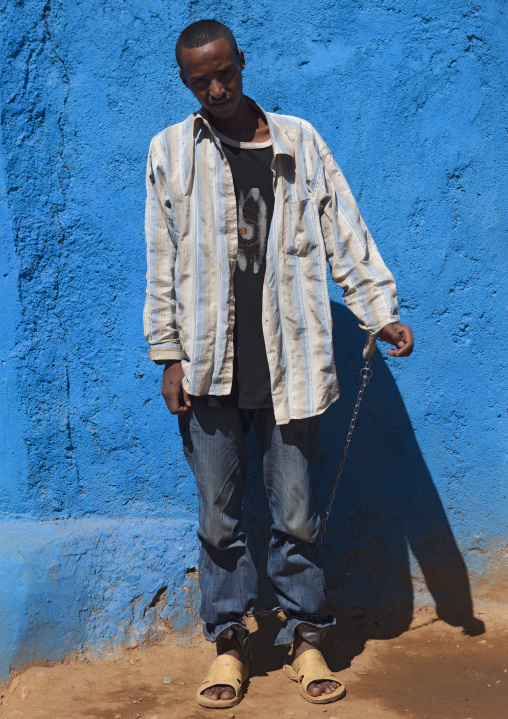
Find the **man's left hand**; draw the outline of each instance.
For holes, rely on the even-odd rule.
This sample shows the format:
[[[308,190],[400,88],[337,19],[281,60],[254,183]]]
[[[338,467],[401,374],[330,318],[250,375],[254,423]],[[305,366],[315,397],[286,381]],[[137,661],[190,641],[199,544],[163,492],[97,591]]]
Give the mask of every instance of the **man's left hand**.
[[[390,349],[386,351],[388,355],[396,357],[407,357],[412,353],[414,346],[413,334],[410,327],[397,322],[386,325],[377,338],[381,340],[393,345],[398,349]]]

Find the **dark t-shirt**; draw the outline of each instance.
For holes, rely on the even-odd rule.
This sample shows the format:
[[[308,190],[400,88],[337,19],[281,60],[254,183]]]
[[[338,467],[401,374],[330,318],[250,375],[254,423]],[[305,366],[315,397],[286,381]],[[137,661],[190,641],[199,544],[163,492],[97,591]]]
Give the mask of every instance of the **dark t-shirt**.
[[[274,206],[273,175],[270,165],[273,159],[273,149],[271,143],[238,143],[220,135],[223,150],[229,163],[233,178],[237,203],[238,219],[238,251],[234,279],[235,306],[234,349],[232,390],[230,395],[221,397],[210,395],[194,399],[212,406],[234,406],[242,408],[266,408],[272,406],[270,378],[262,325],[262,294],[266,263],[266,248]]]

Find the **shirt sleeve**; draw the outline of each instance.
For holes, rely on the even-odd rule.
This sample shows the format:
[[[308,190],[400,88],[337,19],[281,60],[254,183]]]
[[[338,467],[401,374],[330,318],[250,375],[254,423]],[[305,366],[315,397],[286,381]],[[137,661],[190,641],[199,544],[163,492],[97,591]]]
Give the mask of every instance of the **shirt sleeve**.
[[[147,258],[146,297],[143,315],[144,333],[149,345],[148,355],[154,362],[182,358],[182,353],[176,319],[175,268],[178,240],[178,236],[172,216],[172,210],[166,182],[161,154],[158,150],[155,137],[151,144],[147,162],[146,179],[145,233]]]
[[[320,176],[315,189],[327,257],[334,282],[342,288],[344,298],[348,306],[358,319],[360,327],[367,332],[367,342],[363,353],[366,360],[375,350],[377,337],[385,325],[399,321],[397,296],[394,278],[384,263],[371,235],[359,212],[356,202],[345,178],[324,141],[318,136],[317,144],[322,165]]]

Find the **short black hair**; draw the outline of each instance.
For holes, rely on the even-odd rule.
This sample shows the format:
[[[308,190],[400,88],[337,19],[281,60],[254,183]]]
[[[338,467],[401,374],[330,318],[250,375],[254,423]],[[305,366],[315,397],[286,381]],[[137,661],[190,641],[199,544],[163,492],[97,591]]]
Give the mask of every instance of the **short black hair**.
[[[183,49],[200,47],[207,44],[215,41],[221,38],[225,38],[228,42],[236,57],[238,57],[238,47],[234,36],[231,30],[225,25],[217,20],[209,19],[204,19],[192,23],[185,28],[181,33],[177,41],[175,49],[176,59],[179,66],[182,70],[181,58]]]

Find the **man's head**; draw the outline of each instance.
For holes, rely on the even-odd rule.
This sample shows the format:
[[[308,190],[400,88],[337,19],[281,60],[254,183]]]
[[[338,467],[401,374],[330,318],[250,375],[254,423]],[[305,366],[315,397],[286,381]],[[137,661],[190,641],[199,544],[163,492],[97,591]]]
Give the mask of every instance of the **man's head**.
[[[242,73],[245,63],[243,52],[239,49],[230,28],[215,20],[200,20],[185,28],[178,39],[175,50],[177,61],[180,67],[179,73],[183,83],[188,87],[204,108],[217,118],[224,119],[233,116],[243,98]]]
[[[201,47],[222,38],[226,39],[237,60],[239,52],[236,41],[232,32],[227,26],[215,20],[209,20],[205,19],[194,22],[185,28],[180,35],[177,41],[175,49],[176,59],[181,70],[183,69],[182,62],[182,53],[183,49],[189,49]]]

